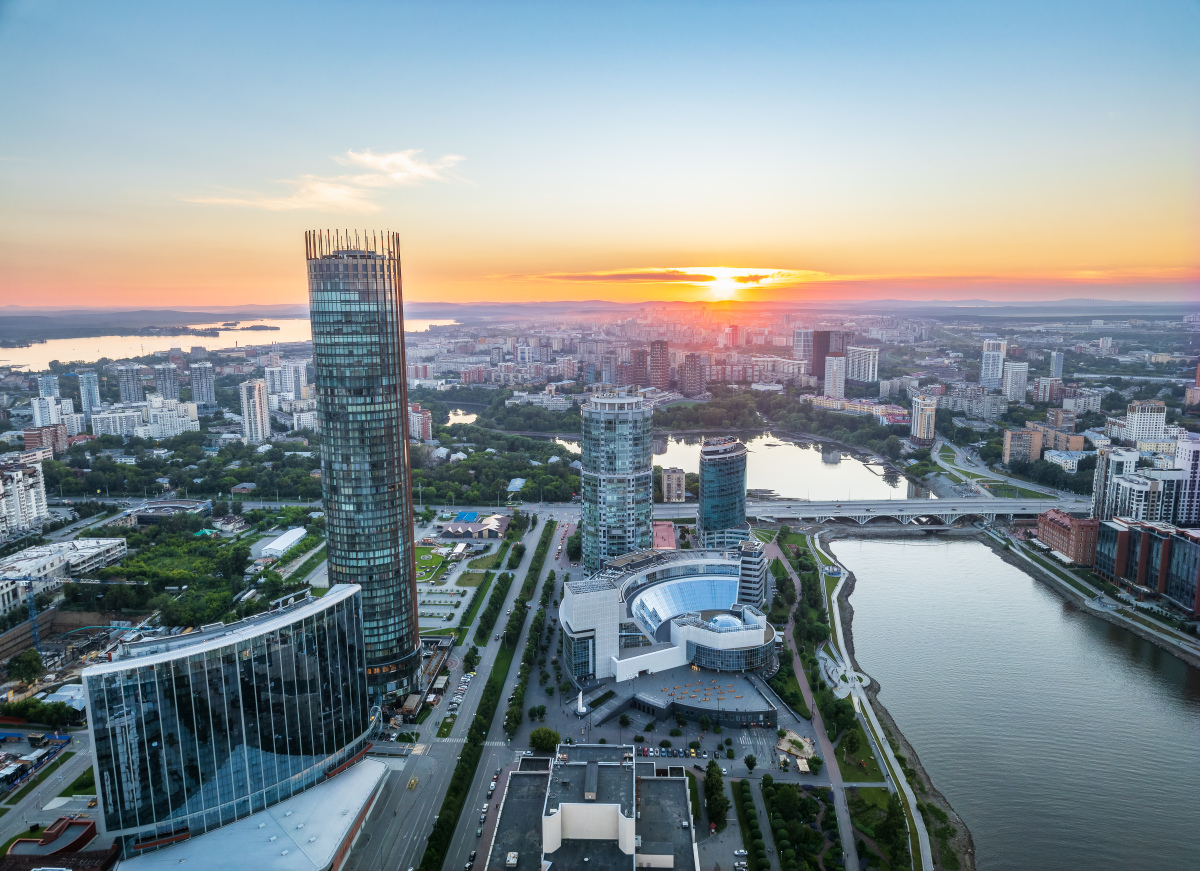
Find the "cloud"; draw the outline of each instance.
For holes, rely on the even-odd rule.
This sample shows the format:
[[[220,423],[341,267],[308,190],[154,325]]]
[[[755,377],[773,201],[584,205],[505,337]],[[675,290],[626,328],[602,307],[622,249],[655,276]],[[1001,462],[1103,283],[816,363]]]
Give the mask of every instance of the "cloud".
[[[549,273],[521,276],[525,278],[555,281],[580,282],[686,282],[699,283],[715,281],[715,276],[706,274],[693,273],[675,269],[647,269],[605,272]]]
[[[340,165],[367,171],[327,177],[307,174],[295,179],[279,179],[278,183],[291,188],[291,193],[280,195],[234,191],[215,195],[184,197],[185,201],[200,204],[241,206],[275,211],[308,210],[331,212],[366,213],[378,211],[381,207],[373,200],[377,191],[384,188],[413,185],[428,181],[445,181],[453,177],[447,172],[465,158],[457,155],[446,155],[432,163],[420,157],[420,150],[411,149],[377,155],[369,150],[358,152],[349,149],[345,155],[332,158]]]
[[[770,277],[769,275],[761,274],[751,274],[753,275],[735,276],[734,275],[733,280],[739,283],[746,284],[757,284]]]

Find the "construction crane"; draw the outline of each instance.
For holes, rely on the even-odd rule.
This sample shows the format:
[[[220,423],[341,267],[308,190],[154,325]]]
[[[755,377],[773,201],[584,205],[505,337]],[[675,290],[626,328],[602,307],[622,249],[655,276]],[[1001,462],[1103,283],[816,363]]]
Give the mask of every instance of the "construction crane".
[[[40,630],[37,617],[33,579],[26,577],[21,581],[25,591],[26,602],[31,628],[31,638],[34,649],[41,655],[40,638]]]

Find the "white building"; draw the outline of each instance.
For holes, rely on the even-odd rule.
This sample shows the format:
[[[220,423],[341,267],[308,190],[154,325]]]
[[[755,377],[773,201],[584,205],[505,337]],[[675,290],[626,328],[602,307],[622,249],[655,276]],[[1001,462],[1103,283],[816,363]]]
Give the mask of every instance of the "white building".
[[[290,393],[293,399],[303,399],[304,389],[308,383],[307,378],[307,360],[286,360],[281,363],[280,370],[283,393]]]
[[[120,399],[122,403],[142,402],[146,396],[141,376],[141,366],[135,364],[119,365],[116,369]]]
[[[1022,362],[1004,361],[1001,389],[1006,399],[1011,402],[1024,402],[1026,397],[1028,373],[1028,363]]]
[[[52,373],[47,373],[38,376],[38,397],[57,399],[61,397],[58,376]]]
[[[1073,411],[1078,415],[1100,411],[1103,397],[1103,391],[1084,388],[1074,390],[1073,395],[1065,396],[1062,403],[1063,409]]]
[[[846,356],[841,354],[829,354],[825,360],[825,367],[823,391],[824,395],[834,399],[845,399],[846,365]]]
[[[1175,508],[1183,483],[1184,473],[1180,470],[1164,470],[1150,469],[1141,474],[1127,474],[1114,478],[1112,516],[1147,522],[1171,523],[1175,515]]]
[[[1007,344],[1005,340],[984,340],[979,380],[980,384],[987,389],[992,390],[1000,389],[1002,384],[1004,363],[1007,350]]]
[[[17,534],[40,528],[42,523],[49,519],[41,464],[10,463],[0,466],[0,540],[5,540]]]
[[[158,364],[153,367],[156,392],[164,399],[179,399],[179,392],[178,369],[172,364]]]
[[[79,383],[81,407],[81,411],[86,419],[90,419],[93,413],[101,409],[101,401],[99,387],[99,380],[96,372],[91,369],[77,369],[77,374]]]
[[[1060,466],[1065,471],[1072,474],[1077,472],[1079,461],[1089,456],[1095,456],[1096,451],[1046,450],[1043,455],[1042,459]]]
[[[878,381],[879,347],[848,346],[846,350],[846,379],[855,382],[867,383]]]
[[[91,422],[93,435],[108,435],[129,436],[135,434],[136,429],[145,423],[144,409],[115,409],[94,414]]]
[[[56,425],[61,422],[61,418],[59,400],[49,397],[35,397],[31,401],[33,427],[38,428]]]
[[[303,539],[307,531],[302,527],[297,527],[288,530],[263,547],[261,553],[263,557],[278,558]]]
[[[148,401],[145,411],[145,423],[136,427],[133,434],[141,438],[156,439],[171,438],[188,431],[199,431],[198,413],[196,403],[185,403],[175,399],[165,399],[153,394]]]
[[[316,432],[320,430],[318,411],[313,411],[293,412],[292,417],[292,430],[310,429]]]
[[[253,379],[239,384],[239,389],[243,427],[243,439],[248,444],[258,444],[270,438],[270,414],[267,401],[267,382],[263,379]]]
[[[724,671],[743,671],[765,667],[774,655],[775,633],[760,610],[743,599],[766,599],[766,561],[762,542],[744,541],[735,548],[716,550],[642,551],[609,560],[599,573],[565,585],[560,611],[567,668],[575,681],[610,678],[624,681],[644,672],[656,672],[692,663],[701,667]]]
[[[1062,379],[1063,373],[1063,365],[1065,354],[1060,351],[1050,351],[1050,377],[1055,378]]]
[[[910,439],[914,445],[923,446],[932,446],[936,439],[936,413],[938,406],[938,397],[918,395],[912,399],[911,428],[911,434]]]
[[[1136,473],[1140,453],[1106,446],[1098,449],[1096,465],[1093,480],[1092,509],[1092,517],[1101,520],[1108,520],[1112,518],[1116,497],[1116,478]]]
[[[1165,436],[1166,408],[1164,402],[1157,400],[1143,400],[1130,403],[1127,407],[1127,414],[1125,418],[1123,439],[1134,442],[1164,442]]]
[[[216,404],[214,372],[211,362],[197,362],[190,366],[192,401],[199,404]]]
[[[34,579],[35,593],[58,589],[66,579],[89,575],[102,568],[120,561],[128,552],[125,538],[101,539],[81,538],[67,542],[59,542],[28,548],[0,560],[0,613],[6,613],[21,602],[21,579]]]
[[[686,501],[686,477],[683,470],[676,467],[662,469],[661,485],[663,501],[669,503],[680,503]]]

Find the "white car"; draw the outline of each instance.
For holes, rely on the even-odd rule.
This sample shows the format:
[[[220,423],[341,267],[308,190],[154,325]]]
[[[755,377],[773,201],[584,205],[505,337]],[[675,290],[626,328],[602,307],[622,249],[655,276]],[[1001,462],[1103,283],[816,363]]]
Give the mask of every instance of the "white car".
[[[747,856],[748,852],[744,849],[734,851],[734,856]]]

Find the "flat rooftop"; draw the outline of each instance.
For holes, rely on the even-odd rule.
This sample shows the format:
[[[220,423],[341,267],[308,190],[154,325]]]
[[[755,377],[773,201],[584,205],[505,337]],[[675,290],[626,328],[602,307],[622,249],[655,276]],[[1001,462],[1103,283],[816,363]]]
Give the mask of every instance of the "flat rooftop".
[[[618,805],[621,813],[627,817],[632,816],[634,803],[633,776],[633,761],[621,764],[601,764],[596,767],[596,800],[585,801],[584,797],[587,762],[556,764],[552,770],[545,806],[547,811],[558,808],[563,804],[573,804]]]
[[[616,840],[597,840],[563,839],[559,849],[552,853],[546,854],[547,861],[551,863],[551,868],[563,871],[581,871],[586,868],[594,868],[598,871],[607,871],[607,869],[634,869],[636,856],[623,853],[620,849]]]
[[[674,858],[673,871],[699,871],[696,854],[693,848],[693,831],[690,818],[690,802],[686,777],[640,778],[637,782],[638,809],[640,816],[636,824],[636,833],[642,837],[640,853],[650,855],[671,854]],[[689,823],[688,829],[683,827],[684,821]]]
[[[248,868],[257,871],[322,871],[330,867],[363,808],[372,800],[388,769],[386,763],[372,759],[364,759],[327,781],[264,811],[207,833],[121,863],[121,871],[177,871],[181,865],[190,868]]]
[[[549,776],[547,772],[514,771],[509,774],[490,850],[486,860],[486,871],[505,871],[508,852],[518,853],[517,871],[541,871],[542,843],[541,819]]]
[[[574,763],[584,763],[589,761],[619,763],[632,759],[634,752],[634,745],[582,744],[560,744],[557,751],[559,758],[566,757],[564,761]]]
[[[689,664],[650,675],[642,674],[629,681],[633,693],[654,699],[663,704],[675,701],[686,704],[708,706],[714,709],[758,712],[775,708],[743,674],[728,672],[715,672],[704,669],[695,672]]]

